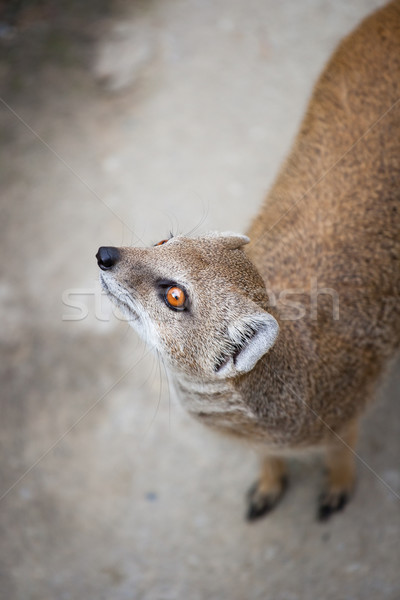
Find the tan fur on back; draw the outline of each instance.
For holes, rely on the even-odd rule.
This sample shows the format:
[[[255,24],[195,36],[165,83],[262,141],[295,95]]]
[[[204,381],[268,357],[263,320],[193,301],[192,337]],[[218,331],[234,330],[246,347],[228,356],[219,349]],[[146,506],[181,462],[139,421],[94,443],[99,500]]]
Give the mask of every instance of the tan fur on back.
[[[390,356],[399,345],[400,331],[400,2],[395,2],[368,19],[340,45],[317,84],[294,147],[264,205],[248,233],[251,239],[247,252],[271,290],[278,296],[281,290],[289,288],[308,289],[312,278],[317,278],[318,288],[333,288],[338,293],[340,318],[333,321],[331,297],[322,295],[318,297],[318,321],[312,320],[309,315],[299,321],[280,321],[281,330],[278,342],[268,356],[275,369],[312,408],[335,429],[363,408],[370,394],[370,387]]]

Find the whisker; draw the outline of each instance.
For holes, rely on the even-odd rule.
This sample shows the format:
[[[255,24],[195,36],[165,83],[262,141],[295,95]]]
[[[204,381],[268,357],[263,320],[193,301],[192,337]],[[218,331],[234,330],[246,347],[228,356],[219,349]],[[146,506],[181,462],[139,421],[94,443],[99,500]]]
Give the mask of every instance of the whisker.
[[[159,351],[157,349],[157,354],[160,361],[163,367],[166,379],[167,384],[168,396],[168,413],[169,429],[169,433],[171,433],[171,395],[169,373],[165,363],[165,361],[163,357]]]
[[[204,201],[202,200],[203,215],[202,216],[199,222],[196,226],[186,233],[183,235],[189,236],[193,235],[193,233],[197,231],[204,223],[208,217],[209,211],[209,201],[207,201],[207,206],[204,205]]]
[[[157,405],[151,420],[143,436],[144,439],[148,434],[155,421],[156,418],[160,407],[161,402],[162,386],[161,369],[159,360],[156,360],[155,363],[157,365],[159,374],[159,383],[160,381],[159,389],[159,393],[158,398]],[[158,352],[156,349],[156,353],[158,354]]]

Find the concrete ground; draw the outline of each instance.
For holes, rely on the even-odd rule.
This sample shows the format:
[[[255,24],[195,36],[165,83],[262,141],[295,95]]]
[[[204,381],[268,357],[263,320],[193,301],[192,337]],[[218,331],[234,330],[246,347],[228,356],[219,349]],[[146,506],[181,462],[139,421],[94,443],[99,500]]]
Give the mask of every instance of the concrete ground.
[[[315,78],[340,37],[381,2],[374,0],[284,0],[155,0],[108,3],[104,0],[74,2],[26,2],[0,4],[0,118],[1,362],[0,598],[7,600],[173,600],[177,599],[284,600],[394,600],[400,598],[399,500],[389,488],[400,493],[399,459],[400,441],[399,402],[400,371],[397,367],[366,418],[358,450],[361,457],[356,495],[344,513],[323,525],[315,522],[316,500],[323,476],[318,460],[291,464],[291,487],[280,507],[266,519],[250,525],[244,521],[244,492],[257,475],[257,462],[250,450],[217,436],[189,419],[170,395],[164,373],[127,324],[118,319],[99,292],[94,255],[99,245],[147,244],[163,238],[170,231],[218,229],[244,231],[256,211],[291,143]]]

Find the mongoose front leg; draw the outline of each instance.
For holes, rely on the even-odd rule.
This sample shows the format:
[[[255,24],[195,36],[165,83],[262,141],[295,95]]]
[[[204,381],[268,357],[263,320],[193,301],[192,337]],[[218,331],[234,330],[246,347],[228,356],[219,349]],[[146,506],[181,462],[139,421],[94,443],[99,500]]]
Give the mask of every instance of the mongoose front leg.
[[[353,450],[356,444],[358,428],[358,424],[355,420],[347,428],[340,438],[335,438],[330,441],[327,450],[326,458],[327,476],[327,482],[319,500],[318,513],[318,519],[322,521],[326,520],[335,512],[342,510],[350,498],[354,487],[355,473],[355,458]]]
[[[260,477],[250,489],[247,498],[248,502],[247,519],[252,520],[259,518],[272,510],[280,500],[287,486],[286,469],[285,462],[280,458],[268,456],[263,459]]]

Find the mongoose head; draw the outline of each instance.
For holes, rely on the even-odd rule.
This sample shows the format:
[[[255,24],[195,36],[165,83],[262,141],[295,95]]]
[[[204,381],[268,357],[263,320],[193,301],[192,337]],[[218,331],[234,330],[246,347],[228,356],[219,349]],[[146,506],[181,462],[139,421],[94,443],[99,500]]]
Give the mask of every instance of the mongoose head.
[[[251,370],[256,363],[274,344],[279,328],[276,319],[267,312],[268,298],[263,280],[242,249],[250,240],[246,236],[229,233],[209,233],[197,238],[177,236],[148,248],[125,248],[101,247],[96,255],[101,271],[101,284],[108,295],[126,314],[131,324],[146,341],[155,347],[172,371],[202,380],[214,380],[237,376]]]

